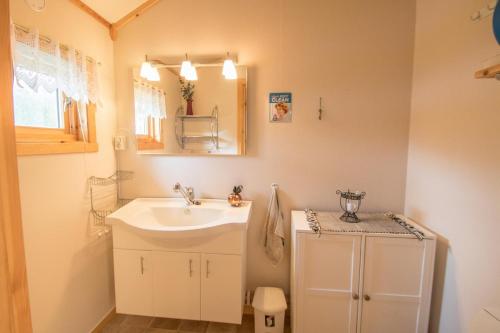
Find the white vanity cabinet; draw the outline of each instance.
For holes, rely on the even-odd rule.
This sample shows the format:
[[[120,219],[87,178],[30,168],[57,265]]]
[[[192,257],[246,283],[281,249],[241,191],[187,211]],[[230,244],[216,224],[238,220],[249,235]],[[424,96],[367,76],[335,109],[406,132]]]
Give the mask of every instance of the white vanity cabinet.
[[[244,290],[243,279],[242,259],[241,255],[158,251],[142,251],[122,249],[114,249],[115,288],[117,313],[122,313],[184,319],[232,323],[241,323]]]
[[[201,320],[210,321],[240,323],[242,315],[241,309],[241,305],[244,299],[243,297],[244,286],[242,286],[242,263],[241,256],[237,255],[209,254],[202,254],[201,297]]]
[[[153,263],[153,279],[152,288],[154,292],[153,297],[153,303],[154,315],[160,317],[181,318],[186,319],[199,320],[200,316],[200,253],[194,253],[170,252],[162,251],[152,251]]]
[[[120,244],[121,248],[114,248],[114,260],[116,307],[118,313],[142,315],[161,317],[231,323],[241,324],[244,302],[246,250],[246,228],[236,229],[212,236],[208,242],[201,243],[196,239],[173,239],[169,241],[160,240],[141,235],[136,235],[137,239],[130,241],[134,230],[125,226],[113,225],[114,238],[121,237],[122,241],[116,240],[115,245]]]
[[[150,315],[153,311],[153,298],[152,300],[153,291],[152,251],[114,249],[114,267],[116,303],[118,312],[129,313],[140,315]]]
[[[422,242],[411,235],[347,232],[323,233],[319,236],[311,231],[306,221],[304,212],[294,211],[292,215],[292,260],[291,271],[292,325],[294,333],[324,332],[375,333],[420,333],[427,332],[435,251],[435,236],[427,230],[417,227],[424,231],[426,237]]]
[[[243,201],[239,207],[231,207],[226,200],[208,199],[199,199],[199,204],[187,206],[184,198],[137,198],[106,217],[106,223],[112,226],[116,313],[240,324],[242,320],[246,286],[247,227],[251,212],[252,201]]]

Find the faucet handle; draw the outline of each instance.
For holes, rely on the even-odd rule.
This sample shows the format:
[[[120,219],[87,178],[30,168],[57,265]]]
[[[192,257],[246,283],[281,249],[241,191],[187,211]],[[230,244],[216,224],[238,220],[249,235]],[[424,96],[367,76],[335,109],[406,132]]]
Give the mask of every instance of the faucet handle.
[[[188,195],[191,200],[193,200],[195,195],[194,196],[194,191],[193,187],[187,187],[185,188]]]
[[[193,187],[186,187],[186,191],[189,198],[192,202],[192,204],[197,205],[201,205],[201,201],[199,200],[195,200],[195,193]]]
[[[173,190],[177,192],[178,191],[179,191],[181,186],[180,183],[178,183],[178,182],[174,184]]]

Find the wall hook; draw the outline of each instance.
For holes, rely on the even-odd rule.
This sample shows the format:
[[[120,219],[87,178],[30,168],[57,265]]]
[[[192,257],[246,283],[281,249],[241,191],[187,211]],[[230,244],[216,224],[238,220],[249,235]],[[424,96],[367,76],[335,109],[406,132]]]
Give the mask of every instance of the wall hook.
[[[322,120],[322,115],[323,111],[322,106],[322,97],[320,97],[319,102],[319,111],[318,109],[319,114],[318,119],[321,120]]]

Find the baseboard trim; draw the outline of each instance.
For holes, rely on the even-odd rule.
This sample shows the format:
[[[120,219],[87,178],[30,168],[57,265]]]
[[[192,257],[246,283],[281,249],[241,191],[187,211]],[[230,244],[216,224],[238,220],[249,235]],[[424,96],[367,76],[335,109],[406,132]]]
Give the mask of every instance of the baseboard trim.
[[[97,325],[91,332],[92,333],[101,333],[106,325],[116,316],[116,307],[113,307],[102,319]]]

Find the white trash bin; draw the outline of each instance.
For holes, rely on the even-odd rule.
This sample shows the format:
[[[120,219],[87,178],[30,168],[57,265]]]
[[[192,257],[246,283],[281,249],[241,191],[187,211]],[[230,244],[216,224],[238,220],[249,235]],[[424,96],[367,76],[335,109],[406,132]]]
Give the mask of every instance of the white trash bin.
[[[287,306],[283,290],[279,288],[265,287],[258,287],[255,292],[252,305],[254,309],[255,327],[255,333],[283,333],[284,329],[284,317]]]

